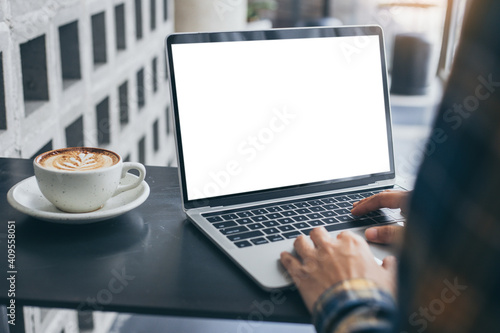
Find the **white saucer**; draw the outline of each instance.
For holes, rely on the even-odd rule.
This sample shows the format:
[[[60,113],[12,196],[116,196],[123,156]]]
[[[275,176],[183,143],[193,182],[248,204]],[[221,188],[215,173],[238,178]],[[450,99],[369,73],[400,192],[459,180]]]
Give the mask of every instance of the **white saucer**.
[[[139,206],[146,200],[149,195],[150,191],[148,184],[144,181],[137,187],[133,189],[119,194],[109,199],[101,209],[87,213],[69,213],[61,211],[49,202],[42,194],[34,176],[32,176],[20,182],[11,188],[7,194],[7,198],[10,205],[19,211],[35,218],[51,222],[67,224],[84,224],[91,223],[113,218],[129,211]],[[129,173],[121,180],[121,184],[128,184],[138,176]]]

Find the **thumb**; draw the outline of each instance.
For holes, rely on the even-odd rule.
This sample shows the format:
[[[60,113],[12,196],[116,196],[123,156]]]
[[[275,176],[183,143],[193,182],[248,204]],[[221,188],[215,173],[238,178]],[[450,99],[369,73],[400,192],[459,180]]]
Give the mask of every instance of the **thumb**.
[[[391,244],[395,243],[401,239],[403,232],[403,227],[399,226],[391,225],[386,226],[368,228],[365,232],[365,236],[368,241],[376,243],[385,244]]]
[[[389,256],[385,258],[384,259],[382,265],[383,268],[393,273],[396,273],[397,269],[397,261],[395,257],[393,256]]]

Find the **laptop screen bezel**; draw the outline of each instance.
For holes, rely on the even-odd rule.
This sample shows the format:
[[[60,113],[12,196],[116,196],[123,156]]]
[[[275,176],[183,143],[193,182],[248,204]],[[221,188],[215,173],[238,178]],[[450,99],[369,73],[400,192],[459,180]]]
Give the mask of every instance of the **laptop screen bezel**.
[[[384,40],[382,27],[375,25],[367,26],[316,27],[308,28],[294,28],[251,31],[211,32],[197,33],[183,33],[169,35],[166,40],[166,51],[170,88],[173,120],[175,136],[183,205],[186,210],[195,208],[206,207],[224,206],[256,201],[260,201],[335,190],[351,187],[368,185],[376,182],[395,178],[395,168],[393,144],[391,112],[390,105]],[[312,38],[335,37],[346,37],[349,36],[378,36],[380,53],[385,109],[390,171],[348,178],[288,186],[277,189],[271,189],[206,198],[190,200],[188,196],[182,144],[182,139],[179,116],[174,65],[172,57],[172,45],[179,44],[266,40]]]

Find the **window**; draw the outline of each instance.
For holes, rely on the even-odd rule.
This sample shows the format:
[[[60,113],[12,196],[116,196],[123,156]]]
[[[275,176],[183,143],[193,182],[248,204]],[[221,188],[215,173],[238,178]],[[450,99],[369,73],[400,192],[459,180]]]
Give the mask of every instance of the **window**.
[[[128,109],[129,111],[128,98],[128,81],[125,81],[124,83],[120,85],[118,90],[119,100],[120,123],[122,127],[129,123],[129,116]]]
[[[156,29],[156,0],[150,0],[150,27],[152,31]]]
[[[158,60],[156,56],[152,61],[152,83],[153,91],[156,92],[157,92],[158,88],[158,75],[157,71],[158,65]]]
[[[167,106],[165,109],[166,128],[166,132],[167,136],[170,135],[171,131],[171,119],[170,110],[170,106]]]
[[[115,6],[115,22],[116,44],[116,49],[119,50],[125,50],[126,48],[126,35],[125,31],[126,31],[125,25],[126,27],[125,20],[125,7],[124,3],[119,5]]]
[[[135,0],[135,15],[136,35],[136,39],[138,40],[142,39],[143,35],[142,20],[142,1],[140,0]]]
[[[0,52],[0,130],[7,130],[6,113],[5,94],[4,85],[3,64],[3,54],[4,53]]]
[[[94,65],[99,65],[107,62],[106,41],[105,16],[105,12],[101,12],[92,16],[92,29],[93,47],[93,51]]]
[[[77,119],[73,122],[73,123],[66,127],[65,131],[66,139],[66,143],[67,147],[78,147],[85,146],[84,141],[83,120],[83,116],[81,116]]]
[[[109,107],[109,98],[107,97],[99,103],[96,107],[97,135],[97,141],[99,145],[109,144],[111,140],[110,130]]]
[[[61,61],[63,84],[63,88],[68,88],[76,80],[81,79],[80,49],[79,45],[78,26],[78,22],[75,21],[59,27],[59,38]]]
[[[163,20],[166,21],[168,20],[168,0],[163,0]]]
[[[159,149],[159,120],[157,119],[153,124],[153,149],[156,153]]]
[[[48,142],[35,153],[31,156],[31,159],[33,159],[42,153],[46,152],[47,151],[53,150],[53,144],[51,139],[49,142]]]
[[[139,140],[138,145],[138,158],[140,163],[145,164],[146,158],[146,149],[145,140],[145,136],[144,136]]]
[[[141,109],[145,106],[145,87],[144,74],[144,70],[143,68],[138,71],[136,75],[137,83],[137,98],[138,108]]]
[[[45,39],[45,35],[43,35],[20,45],[23,87],[26,115],[27,116],[33,112],[38,107],[37,103],[31,103],[29,102],[44,101],[49,100],[49,94],[47,74],[46,46]]]

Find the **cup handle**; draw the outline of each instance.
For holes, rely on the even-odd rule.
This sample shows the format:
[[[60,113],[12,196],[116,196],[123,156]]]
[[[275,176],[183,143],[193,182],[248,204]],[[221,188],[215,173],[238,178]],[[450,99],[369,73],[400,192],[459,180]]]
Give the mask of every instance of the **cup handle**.
[[[123,164],[121,178],[122,179],[124,178],[129,170],[134,169],[139,171],[139,176],[133,183],[125,185],[119,185],[113,196],[117,195],[121,193],[132,189],[135,188],[140,185],[145,178],[146,172],[144,165],[140,163],[128,162],[124,162]]]

